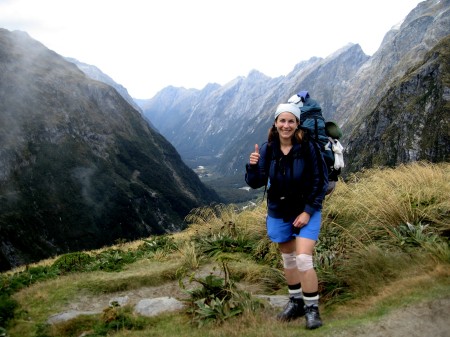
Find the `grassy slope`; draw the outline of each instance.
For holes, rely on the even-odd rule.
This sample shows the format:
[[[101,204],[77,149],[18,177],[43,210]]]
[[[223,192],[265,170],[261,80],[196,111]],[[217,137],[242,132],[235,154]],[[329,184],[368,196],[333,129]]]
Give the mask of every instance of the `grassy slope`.
[[[448,242],[450,203],[450,164],[434,165],[418,163],[393,169],[373,170],[354,177],[347,183],[340,182],[335,193],[325,202],[323,226],[315,257],[320,281],[324,327],[315,331],[305,331],[303,322],[279,323],[274,318],[277,309],[267,307],[225,320],[223,324],[208,324],[200,328],[191,324],[189,316],[179,313],[170,313],[151,318],[137,317],[130,308],[108,309],[102,314],[82,317],[54,326],[46,326],[45,322],[50,315],[66,310],[75,304],[85,309],[105,298],[111,298],[119,294],[132,294],[144,289],[158,289],[158,296],[186,297],[177,285],[178,275],[189,275],[190,271],[205,275],[214,270],[223,278],[225,268],[240,288],[255,293],[286,294],[276,248],[265,239],[264,221],[265,209],[261,207],[238,213],[233,206],[219,206],[194,210],[187,219],[191,224],[189,229],[164,239],[153,239],[105,248],[102,252],[115,250],[115,257],[100,255],[103,250],[88,252],[98,263],[118,265],[124,257],[120,252],[143,252],[138,257],[115,272],[96,270],[91,271],[71,272],[36,283],[30,278],[28,287],[16,292],[12,296],[18,303],[14,318],[8,323],[9,336],[78,336],[85,331],[91,336],[111,335],[118,336],[294,336],[301,334],[319,336],[359,336],[356,331],[366,324],[372,327],[382,317],[396,309],[440,299],[450,300],[450,256]],[[11,279],[10,273],[2,275],[3,291]],[[40,266],[55,266],[55,260],[41,261]]]

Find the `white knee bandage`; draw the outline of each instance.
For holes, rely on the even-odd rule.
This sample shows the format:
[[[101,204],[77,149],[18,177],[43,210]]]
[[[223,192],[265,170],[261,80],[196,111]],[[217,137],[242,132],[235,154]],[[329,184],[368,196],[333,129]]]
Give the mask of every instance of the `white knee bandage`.
[[[296,256],[296,264],[299,271],[306,271],[312,269],[313,269],[313,262],[312,255],[302,254]]]
[[[283,265],[285,269],[293,269],[297,268],[297,266],[295,252],[294,252],[286,254],[284,253],[282,253],[282,255]]]

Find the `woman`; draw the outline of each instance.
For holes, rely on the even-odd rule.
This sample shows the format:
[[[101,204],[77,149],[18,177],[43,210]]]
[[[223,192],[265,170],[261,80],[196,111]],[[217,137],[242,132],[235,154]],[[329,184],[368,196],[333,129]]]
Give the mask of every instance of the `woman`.
[[[328,183],[325,164],[318,148],[313,141],[308,141],[306,133],[300,128],[300,111],[297,105],[289,104],[279,104],[275,113],[275,122],[269,131],[268,142],[263,144],[261,149],[255,144],[255,151],[250,154],[249,164],[246,165],[246,183],[253,188],[258,188],[268,184],[268,213],[266,223],[268,235],[271,241],[278,243],[281,254],[290,297],[285,309],[277,316],[279,320],[288,321],[305,315],[307,329],[319,328],[322,324],[319,312],[318,305],[319,300],[317,276],[313,266],[313,256],[314,247],[319,235],[321,219],[321,210]]]

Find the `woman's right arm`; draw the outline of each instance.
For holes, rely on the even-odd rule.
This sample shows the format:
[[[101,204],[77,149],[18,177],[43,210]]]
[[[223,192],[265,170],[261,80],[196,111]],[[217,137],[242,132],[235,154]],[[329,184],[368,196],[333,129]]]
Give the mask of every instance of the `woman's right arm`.
[[[267,143],[264,143],[260,149],[255,144],[255,150],[250,156],[249,163],[246,164],[246,171],[245,178],[246,182],[250,187],[254,189],[259,188],[266,185],[268,177],[268,172],[266,172],[266,161]]]

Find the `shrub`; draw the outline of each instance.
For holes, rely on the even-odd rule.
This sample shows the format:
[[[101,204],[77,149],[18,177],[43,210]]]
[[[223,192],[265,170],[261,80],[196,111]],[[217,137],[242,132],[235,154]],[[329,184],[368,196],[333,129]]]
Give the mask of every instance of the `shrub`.
[[[72,252],[74,253],[69,253],[61,256],[53,263],[53,267],[58,268],[60,272],[64,273],[75,272],[86,271],[87,266],[94,260],[89,254],[81,252]]]
[[[0,294],[0,326],[6,326],[7,323],[10,319],[14,318],[14,310],[17,308],[18,304],[15,300],[10,297],[6,295],[2,294],[1,296]]]
[[[230,279],[228,267],[226,262],[222,262],[223,271],[225,276],[223,278],[213,274],[211,274],[203,278],[198,278],[192,275],[189,282],[198,282],[202,287],[185,291],[190,297],[184,300],[188,307],[186,311],[191,317],[191,322],[200,326],[210,323],[214,323],[218,324],[222,323],[226,320],[243,313],[247,310],[254,311],[263,307],[262,302],[252,298],[250,294],[242,290],[238,290],[234,283]],[[180,281],[181,288],[185,289],[184,284]]]
[[[177,243],[176,245],[174,238],[169,235],[164,235],[160,236],[156,236],[150,239],[145,239],[143,244],[139,246],[138,250],[144,252],[155,252],[159,250],[161,250],[167,253],[174,251],[177,249]]]
[[[90,268],[92,270],[99,270],[111,272],[116,272],[122,270],[125,265],[135,262],[137,258],[135,253],[132,251],[124,251],[116,249],[108,249],[96,255],[95,258],[92,262]]]
[[[251,253],[253,250],[253,246],[251,241],[246,238],[241,236],[235,237],[226,234],[221,233],[217,234],[213,234],[205,237],[200,237],[196,238],[196,241],[201,250],[206,256],[213,257],[218,255],[222,253],[236,253],[240,252],[247,253]]]

